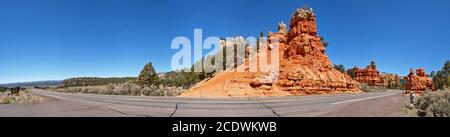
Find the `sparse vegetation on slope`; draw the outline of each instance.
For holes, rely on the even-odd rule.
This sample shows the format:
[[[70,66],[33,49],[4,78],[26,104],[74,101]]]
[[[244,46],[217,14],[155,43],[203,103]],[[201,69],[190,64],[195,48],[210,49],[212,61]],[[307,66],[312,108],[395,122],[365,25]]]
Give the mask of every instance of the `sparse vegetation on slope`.
[[[72,78],[64,80],[61,87],[65,88],[70,87],[74,87],[91,86],[95,86],[113,84],[118,84],[125,83],[127,82],[136,80],[136,78],[134,77],[115,78],[107,78],[89,77],[80,77],[78,78]]]
[[[443,91],[445,90],[441,90],[439,91],[431,92],[427,92],[420,97],[419,97],[415,103],[416,108],[418,109],[417,111],[417,115],[421,117],[450,117],[450,92],[449,90]]]
[[[63,81],[63,85],[55,89],[55,90],[59,92],[76,93],[99,94],[108,95],[118,95],[141,96],[175,96],[180,94],[185,90],[181,87],[186,87],[186,85],[192,85],[196,83],[189,83],[192,82],[198,82],[197,78],[197,74],[186,73],[182,72],[164,73],[160,74],[161,76],[158,75],[152,65],[152,62],[145,65],[138,78],[133,77],[115,78],[105,78],[89,77],[73,78],[67,79]],[[43,87],[43,89],[47,89],[47,87]]]
[[[7,104],[24,103],[36,103],[43,100],[43,98],[39,96],[31,95],[29,90],[25,90],[23,91],[19,91],[21,92],[17,95],[0,95],[0,104]]]
[[[382,92],[387,91],[385,87],[383,86],[370,86],[366,84],[362,83],[360,85],[360,89],[365,92]]]
[[[339,71],[343,73],[346,73],[345,68],[345,66],[341,64],[334,64],[333,67],[334,68]]]
[[[0,92],[6,92],[4,91],[8,90],[8,88],[0,86]]]
[[[165,86],[172,87],[182,87],[186,89],[192,86],[202,80],[201,78],[201,74],[200,73],[190,72],[167,72],[169,73],[165,73],[160,79],[160,83]]]
[[[57,92],[76,93],[96,94],[109,95],[119,95],[140,96],[176,96],[180,94],[185,89],[173,87],[156,86],[152,85],[154,86],[143,87],[133,83],[134,82],[127,82],[125,83],[117,84],[113,84],[97,86],[72,87],[55,89]]]

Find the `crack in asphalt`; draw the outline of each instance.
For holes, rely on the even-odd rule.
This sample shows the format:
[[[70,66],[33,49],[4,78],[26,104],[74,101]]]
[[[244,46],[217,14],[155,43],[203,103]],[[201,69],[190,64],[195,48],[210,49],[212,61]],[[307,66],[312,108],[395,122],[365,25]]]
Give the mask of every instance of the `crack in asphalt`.
[[[137,116],[146,117],[150,117],[149,115],[137,114],[128,113],[117,110],[110,108],[102,106],[94,106],[97,108],[101,108],[105,109],[118,113],[126,115]],[[52,97],[56,99],[61,99],[52,95],[45,95],[43,96],[48,96]],[[89,99],[85,99],[86,100],[91,100]],[[83,99],[79,99],[79,100],[83,100]],[[92,100],[90,101],[94,101],[96,100]]]
[[[265,105],[267,104],[262,103],[261,104],[272,111],[272,113],[276,115],[277,117],[281,117],[282,116],[278,114],[274,109],[269,106]]]
[[[176,105],[174,110],[170,115],[169,117],[173,117],[173,115],[177,112],[179,103],[174,104]]]
[[[274,109],[269,106],[268,106],[263,102],[260,101],[260,100],[248,98],[247,99],[251,101],[255,101],[260,104],[262,105],[268,109],[270,109],[274,115],[278,116],[276,117],[281,117],[281,115],[277,113]]]
[[[149,115],[137,114],[128,113],[117,110],[110,108],[102,106],[96,106],[94,107],[106,109],[111,111],[126,115],[136,116],[147,117],[151,117]]]
[[[395,93],[366,94],[362,94],[358,96],[330,96],[310,98],[281,98],[281,101],[279,97],[274,100],[264,100],[266,99],[248,97],[241,100],[218,100],[220,101],[212,100],[170,100],[166,102],[162,99],[157,101],[152,100],[150,101],[143,99],[114,98],[110,99],[105,97],[87,96],[69,96],[49,93],[43,92],[45,93],[36,93],[39,95],[46,96],[53,99],[65,101],[68,100],[78,100],[86,102],[90,102],[92,101],[103,104],[97,104],[96,108],[102,108],[107,110],[125,115],[136,116],[150,117],[147,113],[133,112],[136,114],[124,112],[121,107],[117,108],[114,106],[118,104],[132,106],[152,106],[152,102],[160,103],[167,103],[164,107],[168,109],[165,115],[170,117],[174,117],[185,114],[184,109],[189,109],[191,105],[192,110],[199,110],[203,111],[208,106],[218,104],[224,104],[224,110],[228,110],[228,107],[241,104],[251,104],[252,108],[265,112],[264,115],[280,117],[293,115],[314,115],[321,114],[322,110],[327,110],[322,113],[329,113],[342,109],[332,105],[342,104],[341,108],[347,107],[347,105],[357,102],[361,102],[383,97],[394,95]],[[301,108],[299,110],[285,112],[281,112],[282,108],[289,107],[294,106]],[[121,102],[121,101],[144,102],[146,103],[137,103]],[[179,105],[188,105],[183,107],[178,113],[178,109],[181,109]],[[325,108],[330,107],[336,110],[330,111]],[[237,112],[239,111],[231,108],[230,112]],[[286,102],[288,103],[278,104],[278,102]],[[173,109],[171,105],[176,105]],[[92,104],[89,106],[93,106],[96,104]],[[200,104],[200,107],[195,105]],[[278,113],[282,113],[282,116]]]

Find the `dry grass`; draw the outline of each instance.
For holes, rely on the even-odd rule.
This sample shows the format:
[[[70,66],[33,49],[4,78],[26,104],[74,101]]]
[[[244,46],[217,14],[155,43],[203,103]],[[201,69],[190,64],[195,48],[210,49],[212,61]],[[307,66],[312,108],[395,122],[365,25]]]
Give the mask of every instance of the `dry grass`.
[[[416,111],[418,116],[425,117],[450,117],[450,91],[448,90],[440,90],[442,91],[428,92],[417,98],[417,100],[414,104],[416,107],[417,111]]]
[[[366,84],[361,83],[360,86],[361,90],[365,92],[383,92],[387,91],[385,87],[374,86],[370,86]]]
[[[10,95],[11,96],[5,95],[0,95],[0,104],[8,104],[25,103],[36,103],[43,100],[43,98],[39,96],[31,95],[30,95],[30,90],[20,91],[19,95],[14,96]]]
[[[55,90],[59,92],[74,93],[99,94],[106,95],[119,95],[140,96],[177,96],[181,94],[181,93],[185,90],[181,88],[169,87],[160,86],[142,87],[137,85],[129,82],[121,84],[113,84],[102,86],[92,86],[76,87],[60,88]]]

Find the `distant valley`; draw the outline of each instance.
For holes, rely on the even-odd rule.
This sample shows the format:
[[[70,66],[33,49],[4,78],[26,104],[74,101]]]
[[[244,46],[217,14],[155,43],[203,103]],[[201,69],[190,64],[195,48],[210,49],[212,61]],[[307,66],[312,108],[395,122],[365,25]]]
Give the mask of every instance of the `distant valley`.
[[[59,86],[61,84],[62,80],[47,80],[45,81],[41,81],[25,82],[9,83],[4,84],[0,84],[0,86],[6,87],[10,88],[18,86],[32,87],[39,86]]]

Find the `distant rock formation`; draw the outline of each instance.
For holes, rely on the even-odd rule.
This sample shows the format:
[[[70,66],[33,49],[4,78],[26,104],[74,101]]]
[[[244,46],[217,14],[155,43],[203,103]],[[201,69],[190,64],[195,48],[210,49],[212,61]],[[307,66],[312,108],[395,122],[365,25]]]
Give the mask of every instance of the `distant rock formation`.
[[[365,68],[364,69],[356,68],[355,71],[355,80],[361,83],[364,83],[370,86],[385,86],[385,82],[384,80],[377,69],[376,66],[371,64],[372,65],[369,65]]]
[[[414,70],[415,69],[410,69],[410,72],[408,76],[404,78],[406,82],[405,85],[405,89],[415,91],[421,93],[424,91],[429,90],[435,90],[435,88],[431,79],[425,74],[425,70],[422,68],[418,68],[415,73]]]

